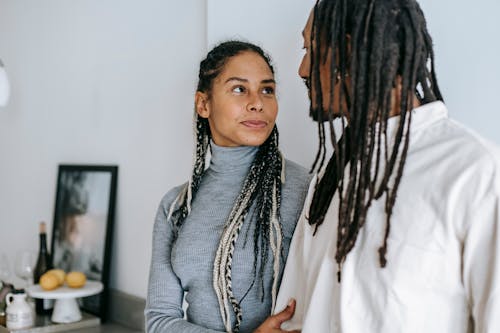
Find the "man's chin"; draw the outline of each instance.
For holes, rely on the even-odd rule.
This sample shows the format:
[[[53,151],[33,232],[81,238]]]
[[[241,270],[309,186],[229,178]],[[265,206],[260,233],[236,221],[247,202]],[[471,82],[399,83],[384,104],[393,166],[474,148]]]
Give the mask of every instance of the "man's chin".
[[[315,122],[325,122],[330,120],[330,119],[329,115],[327,110],[326,112],[323,108],[310,108],[309,115]],[[331,115],[332,120],[337,118],[341,116],[339,115],[333,112],[332,117]]]

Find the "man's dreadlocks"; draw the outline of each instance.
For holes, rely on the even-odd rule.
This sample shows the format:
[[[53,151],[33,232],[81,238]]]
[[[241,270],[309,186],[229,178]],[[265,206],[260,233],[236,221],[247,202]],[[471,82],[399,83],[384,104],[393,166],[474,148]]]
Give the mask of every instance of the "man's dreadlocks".
[[[384,196],[385,202],[386,224],[384,241],[379,250],[379,260],[382,267],[386,266],[387,239],[390,231],[391,217],[408,150],[411,112],[416,100],[421,104],[442,99],[435,76],[432,43],[422,11],[415,0],[318,0],[314,8],[311,39],[311,60],[310,85],[316,91],[314,104],[311,100],[311,115],[318,121],[320,147],[312,170],[321,168],[325,160],[325,120],[329,125],[334,152],[316,186],[309,212],[309,223],[317,229],[322,223],[335,192],[339,195],[339,217],[336,260],[339,266],[339,282],[342,265],[355,244],[358,233],[365,223],[368,210],[372,202]],[[331,77],[330,106],[327,111],[313,105],[323,106],[320,79],[320,65],[326,63],[327,57],[331,57]],[[395,106],[400,118],[393,138],[388,136],[387,122]],[[344,125],[344,119],[348,118],[348,124],[343,129],[342,137],[338,140],[332,125],[335,116],[340,116]],[[339,114],[333,114],[334,88],[335,84],[340,84],[339,95]]]

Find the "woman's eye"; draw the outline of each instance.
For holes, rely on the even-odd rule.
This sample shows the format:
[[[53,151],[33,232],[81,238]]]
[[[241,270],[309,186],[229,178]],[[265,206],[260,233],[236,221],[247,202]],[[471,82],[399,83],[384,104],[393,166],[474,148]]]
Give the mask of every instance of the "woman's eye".
[[[262,91],[265,94],[274,94],[275,90],[274,87],[264,87]]]
[[[242,86],[237,86],[233,88],[232,91],[236,93],[241,93],[245,92],[245,88]]]

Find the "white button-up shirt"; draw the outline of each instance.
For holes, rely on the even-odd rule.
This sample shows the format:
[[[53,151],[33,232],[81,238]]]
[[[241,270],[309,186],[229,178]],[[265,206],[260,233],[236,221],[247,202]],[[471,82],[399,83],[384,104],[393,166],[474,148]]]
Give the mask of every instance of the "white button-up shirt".
[[[500,200],[500,155],[496,148],[469,130],[448,118],[445,105],[439,101],[414,109],[409,149],[391,220],[386,267],[380,268],[378,249],[383,243],[386,224],[385,197],[373,202],[368,212],[366,223],[359,233],[355,244],[342,267],[342,282],[337,282],[337,264],[335,260],[338,216],[338,193],[334,196],[324,222],[313,237],[314,228],[309,225],[306,218],[314,189],[314,180],[293,238],[277,302],[276,311],[281,311],[292,297],[297,300],[296,312],[292,320],[283,324],[283,329],[302,329],[303,333],[324,333],[329,332],[362,333],[372,332],[397,333],[405,332],[424,333],[500,332]],[[393,132],[399,121],[397,117],[389,120]]]

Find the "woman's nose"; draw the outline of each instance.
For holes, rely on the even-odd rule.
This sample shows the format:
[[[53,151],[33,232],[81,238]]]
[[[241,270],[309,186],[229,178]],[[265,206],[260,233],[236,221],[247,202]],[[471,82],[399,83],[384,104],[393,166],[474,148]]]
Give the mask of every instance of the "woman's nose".
[[[262,112],[263,110],[263,104],[262,97],[258,94],[251,94],[250,97],[249,104],[248,102],[247,109],[248,111],[257,112]]]

